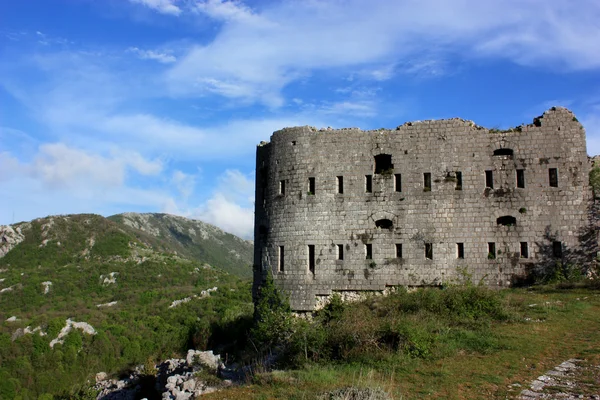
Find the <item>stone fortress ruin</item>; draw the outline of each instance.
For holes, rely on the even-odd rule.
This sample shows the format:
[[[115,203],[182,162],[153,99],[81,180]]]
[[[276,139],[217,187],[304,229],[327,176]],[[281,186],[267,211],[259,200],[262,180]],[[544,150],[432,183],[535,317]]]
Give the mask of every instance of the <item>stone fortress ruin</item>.
[[[548,263],[589,262],[596,254],[582,244],[590,230],[590,212],[594,199],[588,181],[590,167],[587,156],[585,131],[572,113],[564,108],[552,108],[529,124],[504,131],[483,128],[470,121],[455,119],[408,122],[396,128],[365,131],[355,128],[318,130],[309,126],[289,128],[274,132],[269,143],[262,142],[257,149],[255,221],[254,293],[270,271],[277,286],[289,295],[292,310],[312,312],[320,301],[337,292],[384,291],[386,287],[438,285],[455,280],[465,273],[492,287],[505,287],[525,278],[532,269]]]

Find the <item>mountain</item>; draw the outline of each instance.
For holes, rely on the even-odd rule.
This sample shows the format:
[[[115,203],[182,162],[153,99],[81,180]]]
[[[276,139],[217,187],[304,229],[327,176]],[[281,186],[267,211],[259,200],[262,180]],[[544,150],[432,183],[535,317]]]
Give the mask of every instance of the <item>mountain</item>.
[[[245,278],[250,278],[252,274],[253,243],[221,230],[215,226],[204,222],[167,214],[147,213],[125,213],[107,217],[112,221],[118,223],[123,230],[132,234],[142,241],[165,252],[172,252],[186,258],[193,259],[218,267],[235,275]]]
[[[99,371],[115,374],[133,365],[170,356],[193,347],[201,349],[215,341],[210,332],[220,331],[221,336],[238,333],[224,327],[238,318],[251,318],[252,310],[250,282],[220,268],[241,271],[248,267],[251,244],[207,224],[166,215],[142,214],[125,214],[107,218],[90,214],[48,217],[9,226],[0,226],[0,399],[36,399],[46,394],[66,396],[75,392]]]

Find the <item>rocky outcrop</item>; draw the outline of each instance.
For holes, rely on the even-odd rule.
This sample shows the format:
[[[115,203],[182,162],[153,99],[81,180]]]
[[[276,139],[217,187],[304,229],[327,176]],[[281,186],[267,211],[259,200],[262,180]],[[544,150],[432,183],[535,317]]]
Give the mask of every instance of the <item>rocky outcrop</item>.
[[[233,383],[229,380],[218,379],[226,369],[219,355],[215,355],[212,351],[203,351],[189,350],[185,359],[169,359],[154,367],[157,374],[153,377],[154,385],[153,390],[161,395],[163,400],[183,400],[194,399],[198,396],[216,391]],[[99,391],[97,400],[132,400],[148,393],[148,388],[143,386],[148,384],[148,375],[144,373],[144,366],[139,366],[126,378],[121,380],[109,379],[106,373],[102,372],[96,375],[96,384],[93,388]]]
[[[55,347],[53,346],[59,343],[62,344],[64,341],[64,339],[72,329],[80,329],[85,333],[91,335],[96,335],[96,330],[92,326],[87,323],[83,322],[75,322],[70,319],[66,319],[66,325],[60,332],[57,337],[50,342],[50,347]]]
[[[173,301],[169,307],[169,308],[173,308],[190,301],[195,298],[204,298],[210,296],[210,293],[217,291],[218,289],[217,287],[213,287],[202,291],[200,295],[193,295],[193,296],[178,300]]]
[[[25,239],[21,226],[13,227],[15,226],[0,226],[0,258],[4,257],[9,251],[20,243]]]

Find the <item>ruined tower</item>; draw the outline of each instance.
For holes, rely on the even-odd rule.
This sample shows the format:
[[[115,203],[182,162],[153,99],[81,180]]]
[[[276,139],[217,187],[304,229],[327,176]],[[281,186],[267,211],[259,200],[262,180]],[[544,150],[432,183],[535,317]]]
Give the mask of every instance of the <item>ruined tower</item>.
[[[571,112],[563,108],[552,108],[529,124],[504,131],[485,129],[470,121],[456,119],[410,122],[391,130],[317,129],[308,126],[283,129],[274,133],[269,143],[262,143],[257,147],[255,223],[254,279],[255,290],[270,269],[277,286],[289,294],[292,310],[313,311],[319,299],[338,291],[381,291],[390,286],[438,285],[456,278],[459,270],[467,271],[473,279],[495,287],[506,287],[539,263],[564,262],[578,254],[581,232],[589,225],[588,212],[592,196],[588,181],[589,170],[584,129]]]

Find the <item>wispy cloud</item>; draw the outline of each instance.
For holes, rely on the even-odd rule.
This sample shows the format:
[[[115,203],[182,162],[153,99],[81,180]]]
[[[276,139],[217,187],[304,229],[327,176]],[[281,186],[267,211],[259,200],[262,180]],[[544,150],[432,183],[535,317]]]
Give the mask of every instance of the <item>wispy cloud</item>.
[[[182,10],[177,4],[176,6],[177,0],[128,0],[133,3],[141,4],[158,12],[164,14],[172,15],[177,16],[181,14]]]
[[[173,63],[177,61],[177,58],[171,54],[164,52],[155,51],[151,50],[143,50],[136,47],[131,47],[127,50],[135,54],[142,59],[154,60],[159,62],[165,64]]]
[[[197,10],[222,23],[220,31],[212,42],[192,47],[167,75],[174,93],[200,95],[209,92],[232,98],[241,98],[274,106],[283,105],[282,89],[291,82],[315,71],[344,67],[362,71],[368,65],[373,80],[387,80],[399,72],[440,74],[445,72],[444,59],[450,57],[466,59],[479,58],[503,58],[519,64],[540,66],[544,68],[590,69],[600,67],[600,53],[595,50],[600,40],[600,28],[596,22],[600,17],[600,3],[590,0],[581,0],[579,5],[555,2],[509,0],[505,2],[470,0],[451,2],[443,0],[426,0],[418,2],[385,1],[370,3],[358,0],[339,2],[287,2],[267,4],[258,10],[252,10],[240,2],[209,0],[198,4]]]

